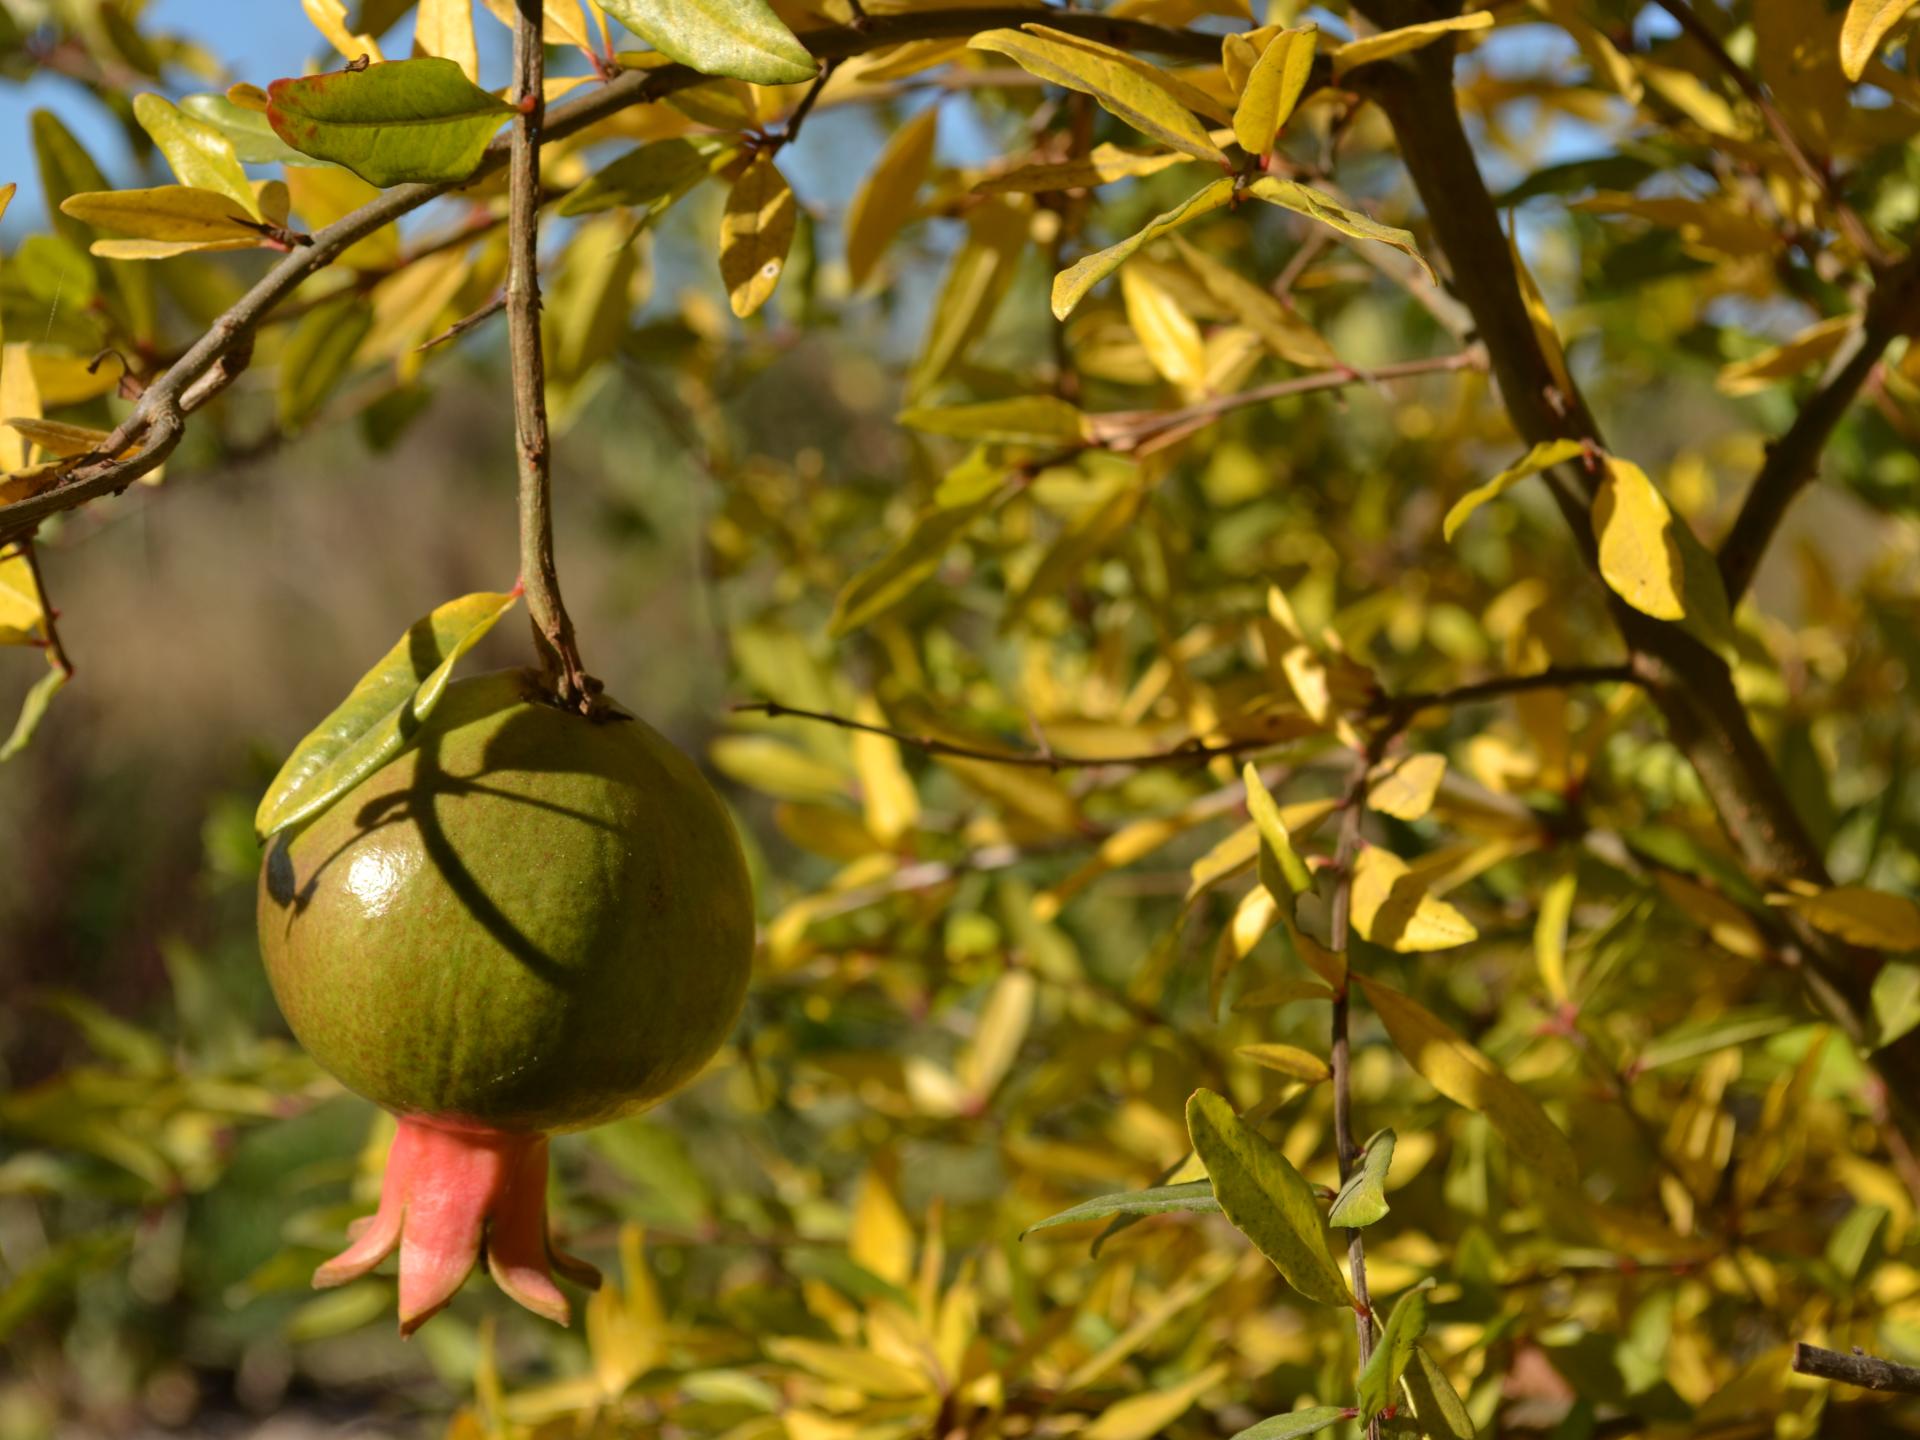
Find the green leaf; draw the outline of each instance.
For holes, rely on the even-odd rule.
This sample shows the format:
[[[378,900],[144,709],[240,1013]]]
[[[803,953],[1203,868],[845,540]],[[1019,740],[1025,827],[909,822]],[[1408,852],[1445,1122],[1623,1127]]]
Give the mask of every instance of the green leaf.
[[[109,189],[106,179],[87,151],[55,115],[45,110],[36,110],[31,117],[32,140],[42,189],[54,228],[78,249],[87,249],[95,234],[89,226],[58,209],[60,202],[79,192],[103,192]],[[107,268],[131,330],[136,336],[149,337],[154,333],[155,309],[152,279],[141,266],[113,262]]]
[[[1250,73],[1232,119],[1236,140],[1250,155],[1262,155],[1272,148],[1278,132],[1290,117],[1306,85],[1315,55],[1317,25],[1309,24],[1296,29],[1284,29],[1271,37]]]
[[[1363,1416],[1370,1419],[1393,1402],[1398,1392],[1398,1382],[1412,1357],[1418,1340],[1424,1335],[1428,1322],[1428,1292],[1433,1282],[1429,1280],[1400,1297],[1392,1311],[1383,1334],[1358,1382],[1358,1396]]]
[[[816,60],[764,0],[602,0],[603,8],[629,30],[672,59],[704,74],[729,77],[764,85],[794,84],[814,79],[819,67]]]
[[[439,702],[458,660],[518,601],[518,590],[507,594],[481,592],[447,602],[416,623],[358,683],[342,704],[296,746],[261,802],[254,821],[262,838],[315,816],[396,755]]]
[[[1396,1141],[1395,1132],[1391,1128],[1381,1130],[1367,1141],[1358,1167],[1344,1183],[1334,1201],[1328,1216],[1329,1223],[1335,1227],[1358,1228],[1372,1225],[1389,1213],[1390,1207],[1384,1196],[1384,1184],[1389,1171]]]
[[[455,61],[441,58],[423,58],[371,65],[363,71],[337,71],[301,78],[276,80],[269,88],[268,120],[277,136],[305,155],[341,164],[380,188],[409,182],[448,183],[464,180],[477,169],[490,138],[515,111],[511,105],[473,84]]]
[[[1194,1149],[1207,1168],[1214,1193],[1228,1219],[1249,1238],[1302,1296],[1330,1305],[1351,1305],[1351,1294],[1328,1248],[1325,1232],[1312,1188],[1279,1150],[1239,1118],[1226,1098],[1205,1089],[1194,1092],[1187,1104],[1187,1122]]]
[[[1885,1206],[1870,1204],[1856,1206],[1833,1229],[1826,1244],[1825,1256],[1843,1288],[1851,1290],[1876,1266],[1884,1251],[1881,1240],[1891,1212]]]
[[[617,207],[644,209],[649,224],[702,181],[726,166],[738,153],[738,145],[724,136],[694,136],[666,139],[645,144],[616,159],[570,192],[557,208],[561,216],[577,216]]]
[[[277,413],[281,429],[289,434],[301,428],[320,408],[347,371],[358,348],[374,324],[374,313],[359,294],[350,291],[320,304],[300,320],[288,337],[278,365],[276,393]]]
[[[4,745],[0,745],[0,763],[4,763],[21,753],[31,741],[46,713],[52,699],[69,678],[66,671],[54,666],[30,689],[24,700],[15,725]]]
[[[1221,1208],[1208,1181],[1202,1180],[1103,1196],[1085,1201],[1028,1227],[1021,1236],[1054,1227],[1114,1216],[1141,1216],[1174,1212],[1219,1213]]]
[[[1020,445],[1080,445],[1088,439],[1086,418],[1078,408],[1052,395],[1031,395],[1009,399],[946,407],[908,409],[897,417],[899,424],[928,433],[989,443]]]
[[[1446,1375],[1423,1347],[1416,1347],[1413,1363],[1406,1368],[1402,1378],[1410,1394],[1421,1431],[1432,1440],[1474,1440],[1478,1428]]]
[[[1189,155],[1225,164],[1225,156],[1189,108],[1191,97],[1177,91],[1174,79],[1153,66],[1122,51],[1037,25],[1021,29],[999,29],[974,36],[971,47],[1006,55],[1030,73],[1053,84],[1092,96],[1102,107],[1141,132]]]
[[[1243,768],[1248,810],[1260,837],[1259,871],[1262,882],[1285,913],[1291,915],[1296,897],[1312,888],[1312,877],[1292,846],[1289,834],[1276,804],[1253,763],[1249,762]]]
[[[1892,1043],[1920,1024],[1920,965],[1896,961],[1884,965],[1874,979],[1871,995],[1872,1008],[1877,1027],[1875,1046],[1881,1047]]]
[[[1312,218],[1354,238],[1385,244],[1406,254],[1418,263],[1432,282],[1436,280],[1431,267],[1418,250],[1410,232],[1382,224],[1343,206],[1321,191],[1275,176],[1268,176],[1255,180],[1246,191],[1258,199]]]
[[[228,196],[249,218],[260,219],[253,189],[227,137],[220,129],[182,111],[160,95],[148,93],[137,96],[132,103],[134,116],[159,148],[181,185]]]
[[[1584,453],[1585,448],[1579,440],[1556,440],[1535,445],[1518,461],[1460,498],[1447,513],[1443,525],[1443,536],[1450,543],[1457,532],[1474,511],[1526,479],[1558,464],[1575,459]]]
[[[1051,306],[1056,319],[1065,320],[1093,286],[1116,270],[1128,259],[1149,242],[1229,203],[1234,196],[1234,182],[1226,177],[1211,182],[1172,210],[1162,213],[1133,235],[1114,245],[1086,257],[1056,275],[1052,285]]]
[[[1236,1433],[1231,1440],[1294,1440],[1319,1433],[1349,1418],[1351,1411],[1336,1406],[1320,1406],[1271,1417]]]
[[[830,634],[837,638],[857,630],[905,599],[935,572],[949,548],[961,538],[977,518],[996,506],[1006,487],[999,485],[985,496],[970,503],[938,508],[919,517],[904,540],[888,554],[854,576],[838,597],[829,627]]]
[[[290,147],[276,135],[265,111],[249,109],[220,94],[202,93],[184,96],[179,103],[180,110],[197,120],[215,128],[227,139],[237,160],[243,164],[279,164],[313,166],[325,164]]]

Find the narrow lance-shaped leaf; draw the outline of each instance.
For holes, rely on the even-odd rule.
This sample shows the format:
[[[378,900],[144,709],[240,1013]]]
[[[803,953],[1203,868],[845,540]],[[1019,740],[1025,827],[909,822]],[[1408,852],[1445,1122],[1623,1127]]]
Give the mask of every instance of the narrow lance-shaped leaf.
[[[1087,418],[1078,408],[1054,395],[1034,395],[953,406],[904,410],[897,418],[900,424],[922,432],[987,443],[1025,445],[1080,445],[1087,441]]]
[[[1092,96],[1103,108],[1143,133],[1198,158],[1225,162],[1225,156],[1176,90],[1172,78],[1123,51],[1038,26],[1023,30],[1005,29],[989,31],[972,38],[971,47],[1006,55],[1041,80]]]
[[[1220,1213],[1221,1207],[1214,1195],[1210,1182],[1203,1180],[1181,1184],[1161,1186],[1139,1191],[1118,1193],[1090,1199],[1034,1224],[1022,1232],[1023,1236],[1054,1227],[1116,1216],[1141,1216],[1175,1212]]]
[[[1836,886],[1806,894],[1778,894],[1767,897],[1770,904],[1788,907],[1814,926],[1850,943],[1895,952],[1920,949],[1920,904],[1905,896],[1862,886]]]
[[[1236,1433],[1231,1440],[1296,1440],[1320,1433],[1348,1419],[1350,1412],[1340,1406],[1318,1406],[1271,1417]]]
[[[1102,142],[1082,158],[1058,162],[1027,164],[985,179],[974,187],[977,194],[1040,193],[1095,187],[1122,179],[1153,174],[1179,164],[1190,163],[1195,157],[1179,152],[1140,152]]]
[[[1311,24],[1299,28],[1283,30],[1271,37],[1250,74],[1233,117],[1234,135],[1241,147],[1256,156],[1267,152],[1297,105],[1312,68],[1318,32],[1316,26]]]
[[[665,55],[704,74],[729,77],[764,85],[794,84],[814,78],[819,64],[765,0],[601,0],[602,9]]]
[[[1255,180],[1247,189],[1247,193],[1261,200],[1308,216],[1353,238],[1385,244],[1403,252],[1416,261],[1431,281],[1435,279],[1432,268],[1418,250],[1410,232],[1382,224],[1342,205],[1321,191],[1275,176],[1268,176]]]
[[[1454,33],[1482,30],[1493,27],[1494,17],[1490,11],[1478,11],[1412,25],[1365,37],[1340,46],[1332,54],[1336,74],[1341,74],[1356,67],[1422,48]]]
[[[279,138],[304,154],[343,165],[371,183],[382,188],[408,182],[449,183],[466,179],[478,166],[491,137],[514,112],[511,105],[473,84],[454,60],[423,58],[372,65],[362,71],[337,71],[301,78],[275,80],[269,89],[268,119]]]
[[[179,185],[153,188],[76,194],[61,202],[61,212],[94,226],[119,231],[138,240],[160,242],[176,247],[175,254],[197,249],[238,249],[261,245],[262,234],[248,222],[249,212],[242,211],[228,195]],[[124,242],[106,239],[93,241],[93,254],[113,254],[128,251]],[[139,258],[155,258],[150,251],[139,251]]]
[[[1413,1404],[1421,1430],[1431,1440],[1473,1440],[1478,1428],[1445,1374],[1424,1347],[1416,1346],[1412,1363],[1407,1366],[1402,1377]]]
[[[27,693],[15,724],[5,743],[0,745],[0,764],[10,760],[22,752],[31,741],[43,719],[55,694],[63,687],[69,677],[66,671],[53,663],[49,656],[50,669]]]
[[[1242,776],[1246,791],[1248,810],[1260,837],[1259,871],[1262,882],[1285,913],[1292,915],[1295,897],[1313,888],[1311,874],[1292,847],[1290,835],[1277,805],[1260,776],[1256,766],[1249,762],[1243,768]]]
[[[1559,1185],[1572,1188],[1578,1181],[1578,1166],[1567,1138],[1535,1099],[1502,1073],[1486,1056],[1410,997],[1381,983],[1355,975],[1398,1049],[1434,1088],[1456,1103],[1485,1115],[1521,1161]]]
[[[1358,1381],[1358,1397],[1363,1416],[1370,1419],[1395,1401],[1399,1388],[1398,1383],[1427,1327],[1430,1280],[1402,1295],[1393,1308],[1383,1334]]]
[[[929,174],[937,135],[938,107],[931,104],[895,133],[852,201],[846,220],[846,255],[849,283],[856,291],[867,282],[894,237],[912,217],[919,190]]]
[[[1360,1163],[1340,1189],[1329,1212],[1329,1223],[1335,1227],[1360,1228],[1377,1223],[1391,1208],[1384,1195],[1384,1185],[1390,1169],[1396,1138],[1393,1129],[1382,1129],[1369,1139],[1360,1158]]]
[[[1235,1055],[1306,1084],[1318,1084],[1330,1078],[1331,1072],[1327,1063],[1309,1051],[1282,1043],[1262,1042],[1236,1047]]]
[[[1065,320],[1093,286],[1116,270],[1129,258],[1150,241],[1199,217],[1227,205],[1233,197],[1234,181],[1223,177],[1211,183],[1174,208],[1156,217],[1135,234],[1116,244],[1086,257],[1056,275],[1052,287],[1051,306],[1056,319]]]
[[[920,517],[901,544],[853,577],[837,599],[828,629],[837,638],[856,630],[906,598],[935,572],[948,549],[963,536],[975,520],[996,506],[1006,487],[998,482],[990,492],[968,503],[938,508]]]
[[[722,136],[690,136],[665,139],[644,144],[613,161],[569,193],[557,208],[560,215],[572,217],[620,207],[645,210],[650,223],[698,184],[727,165],[739,151],[734,141]]]
[[[1460,498],[1448,512],[1443,523],[1444,539],[1451,541],[1459,529],[1477,508],[1501,495],[1522,481],[1555,465],[1578,458],[1586,451],[1584,445],[1578,440],[1565,439],[1539,443],[1534,446],[1518,461]]]
[[[134,97],[133,110],[136,118],[161,151],[180,184],[228,196],[247,216],[258,218],[253,189],[226,135],[218,128],[179,109],[160,95],[148,93]]]
[[[518,600],[518,591],[507,593],[476,593],[446,603],[416,623],[358,683],[343,702],[296,746],[263,797],[254,820],[262,837],[314,817],[398,753],[418,726],[431,714],[448,685],[454,665]]]
[[[1186,1123],[1196,1152],[1206,1166],[1214,1192],[1228,1218],[1260,1249],[1294,1288],[1309,1299],[1335,1306],[1351,1305],[1351,1294],[1330,1252],[1313,1189],[1278,1149],[1240,1119],[1224,1096],[1200,1089],[1189,1098]]]
[[[1840,53],[1842,68],[1848,79],[1856,82],[1861,79],[1881,43],[1911,7],[1911,0],[1850,0],[1840,35]]]

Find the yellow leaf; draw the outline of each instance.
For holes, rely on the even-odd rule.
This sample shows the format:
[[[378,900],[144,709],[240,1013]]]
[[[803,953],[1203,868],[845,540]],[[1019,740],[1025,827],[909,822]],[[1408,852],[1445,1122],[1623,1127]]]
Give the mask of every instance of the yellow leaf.
[[[1410,232],[1382,224],[1344,206],[1319,190],[1276,176],[1263,176],[1247,187],[1246,193],[1265,202],[1302,214],[1353,238],[1381,243],[1401,251],[1417,262],[1430,281],[1436,280],[1432,268],[1418,250]]]
[[[1510,228],[1508,236],[1509,253],[1526,310],[1539,347],[1553,375],[1556,388],[1563,399],[1570,399],[1577,391],[1566,364],[1563,342],[1550,310],[1519,248],[1516,229]]]
[[[1655,881],[1671,902],[1689,921],[1703,929],[1714,942],[1731,954],[1752,960],[1765,958],[1772,948],[1752,917],[1744,910],[1722,894],[1668,871],[1661,870],[1654,873]]]
[[[1859,327],[1860,316],[1849,314],[1823,320],[1802,331],[1789,340],[1742,361],[1731,363],[1722,368],[1716,380],[1717,388],[1729,395],[1741,396],[1760,392],[1783,380],[1789,379],[1826,360],[1838,352]]]
[[[1235,830],[1215,845],[1191,866],[1189,885],[1185,899],[1190,904],[1209,888],[1256,862],[1262,838],[1256,825],[1250,822]]]
[[[347,21],[347,8],[343,0],[302,0],[303,8],[309,20],[327,41],[349,62],[365,58],[376,63],[383,61],[384,57],[376,40],[370,35],[352,33]]]
[[[221,194],[251,218],[257,217],[255,193],[237,157],[231,140],[217,127],[184,112],[160,95],[148,93],[135,97],[132,108],[139,123],[161,151],[181,185]]]
[[[1000,977],[982,1010],[972,1042],[962,1054],[956,1068],[957,1077],[976,1102],[987,1099],[1009,1071],[1025,1039],[1033,1017],[1036,994],[1035,976],[1028,970],[1009,970]]]
[[[0,645],[19,645],[38,637],[44,614],[30,564],[23,554],[15,553],[0,559]]]
[[[883,1167],[876,1164],[861,1179],[855,1203],[849,1242],[849,1256],[864,1269],[897,1285],[905,1285],[912,1274],[914,1242],[912,1230]]]
[[[1680,549],[1672,533],[1673,518],[1667,505],[1644,471],[1631,462],[1608,456],[1605,478],[1593,502],[1593,525],[1598,538],[1600,571],[1607,584],[1633,607],[1658,619],[1673,621],[1684,618],[1685,571]]]
[[[868,828],[881,844],[891,846],[914,827],[920,816],[916,789],[903,764],[899,745],[891,737],[858,730],[851,735],[851,753],[861,788],[861,800]],[[884,724],[884,716],[872,697],[864,697],[858,705],[855,718],[867,724]]]
[[[797,209],[792,192],[768,154],[756,157],[733,184],[721,223],[720,269],[734,314],[744,318],[758,310],[772,294],[781,277],[796,229]]]
[[[1920,905],[1908,897],[1862,886],[1840,886],[1805,894],[1770,894],[1768,903],[1792,909],[1814,927],[1854,944],[1895,952],[1920,949]]]
[[[60,422],[9,415],[3,423],[48,454],[60,458],[68,458],[91,453],[110,437],[110,431]]]
[[[908,1399],[927,1393],[930,1385],[920,1373],[867,1349],[832,1344],[795,1337],[773,1337],[766,1342],[767,1352],[775,1359],[796,1366],[820,1378],[850,1388],[863,1395],[883,1399]]]
[[[1105,142],[1094,147],[1084,158],[1054,163],[1026,164],[987,178],[974,187],[976,194],[1041,193],[1094,187],[1121,179],[1150,175],[1175,165],[1187,163],[1193,158],[1183,153],[1133,151]]]
[[[1431,809],[1446,770],[1446,758],[1441,754],[1425,753],[1412,755],[1382,767],[1371,782],[1367,796],[1369,808],[1408,822],[1420,820]]]
[[[1578,1167],[1569,1141],[1536,1100],[1507,1077],[1486,1056],[1414,1000],[1386,985],[1355,975],[1396,1046],[1419,1073],[1443,1095],[1466,1108],[1484,1114],[1522,1162],[1539,1171],[1558,1186],[1571,1187],[1578,1183]]]
[[[1265,155],[1292,113],[1307,82],[1315,54],[1317,26],[1310,24],[1299,28],[1283,30],[1271,37],[1249,75],[1233,116],[1233,129],[1237,142],[1252,155]]]
[[[1309,1084],[1320,1083],[1330,1077],[1330,1068],[1320,1057],[1298,1047],[1277,1043],[1257,1043],[1237,1047],[1235,1053],[1242,1058]]]
[[[341,167],[287,166],[286,179],[294,209],[308,229],[319,230],[360,208],[381,194],[373,185]],[[390,224],[357,241],[341,254],[337,263],[360,271],[380,271],[392,268],[401,256],[397,227]]]
[[[1205,393],[1206,360],[1204,344],[1198,325],[1181,306],[1176,295],[1139,267],[1131,267],[1121,272],[1122,295],[1127,319],[1158,373],[1191,398]]]
[[[1534,943],[1538,967],[1547,993],[1558,1004],[1564,1004],[1570,999],[1565,967],[1569,920],[1576,893],[1577,875],[1570,867],[1557,876],[1542,894],[1535,926]]]
[[[1112,273],[1143,246],[1159,236],[1231,203],[1235,192],[1235,182],[1228,177],[1211,182],[1174,208],[1157,216],[1138,232],[1124,240],[1082,259],[1054,276],[1051,295],[1051,308],[1056,319],[1065,320],[1093,286]]]
[[[1033,24],[1024,30],[1003,29],[974,36],[970,46],[1006,55],[1034,75],[1053,84],[1092,96],[1101,106],[1141,132],[1196,157],[1224,163],[1224,155],[1192,112],[1194,95],[1156,67],[1119,50]]]
[[[990,322],[1012,281],[1030,236],[1029,212],[1014,202],[996,198],[978,205],[969,217],[967,238],[948,267],[909,385],[909,395],[914,397],[945,376]]]
[[[1477,930],[1456,908],[1430,894],[1420,880],[1397,855],[1376,845],[1363,851],[1355,863],[1351,899],[1351,927],[1365,940],[1405,953],[1448,949],[1477,939]]]
[[[544,0],[542,40],[548,45],[571,44],[591,53],[595,49],[591,30],[583,17],[579,0]],[[510,30],[517,24],[515,0],[480,0],[484,8]]]
[[[1481,11],[1395,29],[1344,44],[1335,49],[1332,58],[1336,74],[1367,64],[1421,48],[1453,33],[1483,30],[1494,26],[1494,16],[1489,11]]]
[[[260,245],[263,236],[248,224],[251,219],[231,197],[212,191],[177,185],[134,190],[80,193],[68,197],[61,204],[62,213],[88,224],[104,227],[149,241],[180,242],[211,248],[239,248]],[[95,241],[95,253],[113,241]]]
[[[1281,667],[1304,711],[1317,724],[1326,724],[1331,714],[1331,689],[1326,667],[1320,656],[1310,646],[1299,644],[1288,649],[1280,658]]]
[[[1576,458],[1583,454],[1585,447],[1578,440],[1556,440],[1535,445],[1517,462],[1463,496],[1449,511],[1443,523],[1443,537],[1450,542],[1459,529],[1475,510],[1527,478],[1553,466]]]
[[[470,81],[479,82],[479,62],[470,0],[419,0],[414,35],[416,48],[425,54],[453,60],[459,65]]]
[[[1331,368],[1340,362],[1331,347],[1301,318],[1264,287],[1246,278],[1176,233],[1171,239],[1187,265],[1207,289],[1240,323],[1249,327],[1275,356],[1289,363],[1312,368]]]
[[[1205,1393],[1224,1381],[1229,1373],[1229,1366],[1218,1363],[1185,1381],[1169,1388],[1131,1396],[1116,1403],[1079,1432],[1080,1440],[1151,1440],[1165,1431]]]
[[[1869,62],[1887,35],[1912,6],[1913,0],[1851,0],[1841,29],[1840,50],[1842,67],[1848,79],[1857,82],[1861,79]]]
[[[34,420],[42,415],[42,397],[28,347],[25,343],[12,343],[0,348],[0,418]],[[32,462],[33,447],[26,436],[16,429],[0,430],[0,474],[26,470]]]
[[[850,286],[857,291],[865,284],[893,238],[913,216],[917,195],[930,170],[937,134],[938,106],[929,105],[897,132],[852,201],[846,220],[846,254]]]

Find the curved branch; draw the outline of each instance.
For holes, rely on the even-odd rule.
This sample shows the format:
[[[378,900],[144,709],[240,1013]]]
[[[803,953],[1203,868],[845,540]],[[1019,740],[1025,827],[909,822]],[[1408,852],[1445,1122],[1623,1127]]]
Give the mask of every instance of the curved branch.
[[[509,163],[511,134],[495,138],[472,175],[460,182],[397,185],[321,231],[272,267],[152,386],[94,456],[83,457],[43,492],[0,507],[0,543],[26,539],[49,517],[106,495],[118,494],[162,462],[180,439],[189,388],[228,358],[245,355],[253,333],[284,299],[355,243],[434,200],[496,174]],[[946,9],[868,19],[860,25],[811,30],[799,38],[822,60],[837,60],[916,40],[951,38],[1042,20],[1060,30],[1128,48],[1195,60],[1218,55],[1219,37],[1136,21],[1010,6]],[[542,131],[542,143],[564,139],[633,106],[653,102],[703,82],[708,77],[678,64],[625,73],[553,110]]]

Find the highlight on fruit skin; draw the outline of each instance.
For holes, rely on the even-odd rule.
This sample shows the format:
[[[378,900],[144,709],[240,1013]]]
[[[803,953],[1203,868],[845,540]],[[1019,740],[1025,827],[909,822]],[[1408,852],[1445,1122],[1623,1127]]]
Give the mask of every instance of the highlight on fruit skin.
[[[399,1118],[376,1214],[355,1227],[350,1247],[315,1273],[316,1286],[345,1284],[398,1250],[401,1332],[410,1333],[446,1305],[482,1258],[502,1290],[535,1313],[566,1324],[570,1309],[552,1274],[593,1288],[598,1272],[553,1247],[545,1211],[548,1136],[636,1114],[692,1080],[724,1042],[742,1008],[754,942],[751,891],[738,839],[727,813],[693,763],[643,722],[621,712],[591,720],[544,703],[530,674],[511,670],[455,682],[398,756],[301,829],[273,837],[262,869],[258,906],[260,943],[274,993],[297,1039],[332,1075]]]

